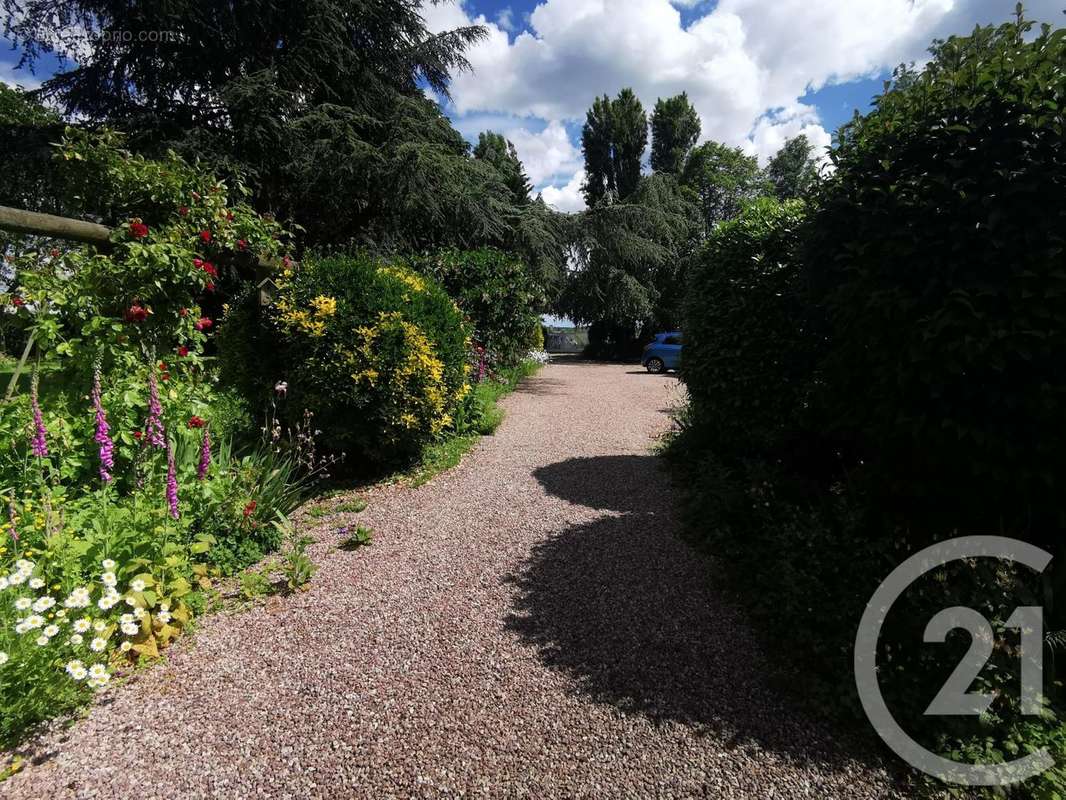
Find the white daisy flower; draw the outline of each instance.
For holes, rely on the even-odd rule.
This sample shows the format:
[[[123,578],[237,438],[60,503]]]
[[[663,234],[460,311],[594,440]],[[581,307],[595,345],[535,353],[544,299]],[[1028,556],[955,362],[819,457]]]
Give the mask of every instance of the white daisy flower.
[[[106,621],[102,620],[98,620],[93,623],[93,628],[95,632],[101,633],[105,631],[108,626]]]
[[[120,651],[124,653],[128,652],[132,647],[132,643],[128,641],[123,641],[120,646]]]
[[[87,676],[87,670],[83,667],[78,667],[70,672],[71,677],[76,681],[84,680]]]
[[[68,662],[65,667],[66,672],[72,676],[73,676],[76,671],[84,671],[84,664],[79,660],[75,659]]]
[[[45,586],[45,581],[38,577],[29,580],[29,584],[28,584],[31,589],[39,589]]]
[[[167,624],[172,619],[170,612],[166,610],[162,610],[156,614],[156,619],[163,624]]]
[[[42,627],[45,623],[44,618],[37,614],[35,614],[26,618],[25,622],[29,628],[34,629]]]
[[[135,621],[135,616],[131,613],[125,613],[120,616],[119,621],[120,624],[126,624]]]
[[[25,582],[26,578],[26,575],[22,573],[17,572],[10,575],[8,579],[10,585],[15,586],[19,585]]]
[[[170,600],[164,600],[159,603],[160,610],[165,611],[170,611]]]
[[[128,595],[125,599],[126,604],[131,607],[137,607],[138,600],[132,595]]]
[[[61,620],[65,618],[67,613],[65,609],[60,609],[55,613],[56,618]]]
[[[16,609],[22,611],[29,610],[32,604],[31,598],[24,597],[20,597],[15,601],[14,606]]]
[[[92,626],[92,621],[88,618],[82,618],[75,621],[73,625],[74,630],[79,633],[86,633]]]
[[[96,652],[101,652],[107,647],[107,643],[106,639],[100,637],[96,637],[91,641],[90,645],[90,649]]]
[[[6,589],[10,584],[9,580],[7,576],[0,576],[0,591]]]
[[[51,608],[55,605],[55,599],[47,595],[39,598],[32,604],[33,610],[39,613],[43,612]]]
[[[27,573],[31,573],[34,567],[34,563],[24,559],[18,559],[15,564],[15,568],[18,572]]]
[[[133,616],[138,620],[143,619],[147,614],[146,610],[141,607],[137,607],[134,609]]]
[[[4,665],[10,659],[7,653],[3,651],[0,651],[0,666]]]
[[[45,627],[42,632],[46,637],[51,638],[58,634],[60,629],[56,624],[52,624]]]
[[[108,594],[103,596],[98,600],[97,605],[101,610],[110,610],[119,600],[121,596],[117,595]]]
[[[134,592],[139,593],[145,591],[146,585],[144,581],[140,579],[136,579],[130,583],[130,590]]]
[[[90,677],[96,680],[100,680],[109,677],[106,667],[100,663],[90,665],[88,672]]]
[[[111,559],[104,559],[102,562],[102,567],[105,571],[109,572],[113,572],[116,567],[116,562]]]
[[[26,621],[20,621],[15,627],[14,629],[17,634],[21,635],[27,632],[30,628]]]
[[[39,646],[44,646],[48,644],[50,640],[49,637],[42,634],[34,642]]]
[[[121,625],[121,629],[124,634],[128,636],[133,636],[137,635],[140,629],[138,625],[134,622],[129,622]]]
[[[78,646],[82,644],[84,640],[82,634],[74,633],[69,638],[68,643],[73,646]]]
[[[102,574],[101,581],[105,586],[112,587],[116,586],[117,582],[117,578],[114,572],[109,571]]]
[[[90,604],[90,593],[88,589],[84,587],[79,587],[72,591],[68,598],[64,601],[64,605],[68,608],[84,608]]]

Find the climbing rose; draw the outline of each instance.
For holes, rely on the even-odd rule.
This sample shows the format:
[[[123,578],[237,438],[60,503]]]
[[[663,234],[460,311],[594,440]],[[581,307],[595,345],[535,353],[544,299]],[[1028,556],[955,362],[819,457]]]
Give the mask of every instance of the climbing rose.
[[[236,241],[239,249],[243,250],[247,248],[247,244],[246,240],[242,239],[240,239]]]
[[[180,357],[184,357],[188,356],[190,351],[188,347],[183,345],[177,348],[177,353]]]
[[[24,306],[24,301],[21,297],[15,296],[17,297],[13,297],[11,301],[14,306],[19,307]]]
[[[143,432],[139,430],[133,431],[133,435],[136,440],[140,440],[143,436]]]
[[[127,322],[138,323],[145,321],[147,319],[148,313],[146,309],[140,305],[135,303],[125,312],[125,318]]]
[[[153,447],[162,448],[166,445],[164,437],[165,433],[161,417],[162,411],[158,393],[158,387],[153,368],[149,375],[149,412],[146,427],[149,442]]]
[[[203,428],[205,424],[205,420],[197,415],[193,415],[193,416],[189,418],[188,423],[187,422],[189,428],[194,429]]]
[[[183,318],[188,316],[189,310],[186,308],[181,308],[179,311],[179,316]]]
[[[189,210],[187,206],[183,205],[179,207],[178,211],[181,216],[185,216],[187,215]]]
[[[92,392],[92,400],[95,411],[96,430],[94,439],[99,446],[100,465],[99,472],[102,482],[107,483],[112,480],[111,471],[114,467],[113,456],[113,443],[109,433],[109,426],[106,419],[106,413],[102,405],[101,395],[100,374],[98,369],[94,375],[94,382]]]
[[[170,516],[175,520],[180,518],[178,500],[178,486],[177,482],[175,460],[172,448],[168,440],[166,443],[167,459],[166,496],[168,504]]]
[[[258,503],[254,500],[250,500],[243,510],[243,516],[246,518],[250,517],[255,511]]]
[[[209,428],[205,426],[202,441],[197,476],[198,480],[203,481],[207,476],[208,470],[211,463],[210,435]]]
[[[138,239],[146,237],[149,231],[146,225],[139,221],[133,221],[129,223],[129,230],[132,237]]]
[[[194,327],[198,330],[202,331],[212,327],[213,323],[211,319],[206,317],[202,317],[195,323]]]
[[[211,242],[212,238],[212,233],[208,230],[203,230],[199,233],[199,237],[202,242],[207,243]]]
[[[31,452],[36,457],[43,458],[49,455],[47,443],[47,432],[39,404],[37,380],[35,376],[31,390],[31,402],[34,431],[31,440]]]

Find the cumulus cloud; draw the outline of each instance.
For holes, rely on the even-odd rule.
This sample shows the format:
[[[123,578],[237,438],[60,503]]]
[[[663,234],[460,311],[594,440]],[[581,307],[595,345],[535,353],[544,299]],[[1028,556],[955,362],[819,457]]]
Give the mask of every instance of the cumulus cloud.
[[[497,13],[496,20],[496,25],[504,31],[513,32],[516,28],[513,17],[513,10],[509,7],[505,7]]]
[[[546,186],[541,191],[541,196],[546,203],[559,211],[570,213],[574,213],[582,210],[586,207],[584,198],[581,192],[581,187],[585,179],[585,170],[580,167],[566,184],[560,187],[552,186]]]
[[[1003,22],[1009,10],[1001,0],[778,0],[721,0],[704,12],[699,0],[542,0],[529,16],[528,29],[513,36],[503,21],[469,16],[461,3],[426,7],[427,23],[436,31],[473,23],[485,25],[488,37],[467,53],[474,71],[455,76],[452,85],[452,118],[488,113],[552,122],[541,131],[525,136],[516,129],[510,135],[531,171],[541,179],[579,166],[572,143],[568,151],[558,139],[565,122],[580,122],[594,97],[631,86],[649,110],[657,98],[687,91],[701,119],[704,138],[741,146],[764,161],[789,137],[804,132],[821,152],[831,141],[814,108],[800,103],[800,97],[823,86],[874,76],[902,62],[922,61],[932,38],[970,31],[976,23]],[[1061,24],[1060,0],[1029,0],[1029,16]],[[574,197],[561,187],[552,181],[553,198]],[[690,22],[684,25],[678,6],[685,8]]]

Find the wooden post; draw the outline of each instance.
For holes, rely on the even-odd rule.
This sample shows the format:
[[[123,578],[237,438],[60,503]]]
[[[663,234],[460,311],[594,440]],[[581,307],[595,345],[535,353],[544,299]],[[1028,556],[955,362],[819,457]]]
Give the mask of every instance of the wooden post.
[[[52,215],[0,206],[0,229],[11,231],[17,233],[50,237],[90,244],[106,249],[110,244],[111,229],[104,225]]]

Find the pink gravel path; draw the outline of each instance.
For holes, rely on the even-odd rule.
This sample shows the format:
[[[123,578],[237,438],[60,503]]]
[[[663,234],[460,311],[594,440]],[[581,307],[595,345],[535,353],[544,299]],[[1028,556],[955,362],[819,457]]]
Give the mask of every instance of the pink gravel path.
[[[567,363],[552,364],[505,401],[509,416],[496,436],[484,439],[460,467],[419,488],[379,487],[358,520],[375,528],[374,546],[354,552],[338,551],[336,528],[352,514],[304,524],[319,539],[310,552],[320,567],[310,591],[238,614],[212,616],[159,667],[108,693],[76,726],[46,735],[30,752],[36,763],[0,786],[0,796],[12,798],[385,797],[594,797],[895,798],[886,774],[847,755],[849,747],[806,719],[765,685],[763,659],[738,610],[715,588],[709,565],[675,537],[674,495],[649,448],[668,423],[665,413],[677,392],[674,377],[642,375],[625,366]]]

